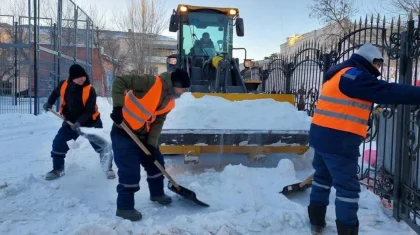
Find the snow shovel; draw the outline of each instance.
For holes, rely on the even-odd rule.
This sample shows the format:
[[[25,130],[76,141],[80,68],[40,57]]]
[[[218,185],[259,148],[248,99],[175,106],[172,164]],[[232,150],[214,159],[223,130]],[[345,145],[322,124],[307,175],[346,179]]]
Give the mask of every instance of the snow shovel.
[[[312,174],[303,181],[302,182],[289,185],[285,186],[281,192],[279,192],[285,195],[289,195],[297,192],[301,192],[306,190],[307,188],[311,187],[312,183],[312,179],[314,174]]]
[[[168,179],[169,180],[168,185],[169,190],[170,190],[182,196],[187,199],[192,201],[199,205],[207,207],[209,207],[209,205],[197,199],[195,192],[192,191],[182,186],[178,185],[175,181],[166,171],[160,163],[156,160],[153,162]],[[124,122],[120,124],[124,130],[125,130],[136,143],[144,152],[145,154],[150,156],[151,154],[148,150],[139,139]]]
[[[99,136],[94,134],[87,134],[80,131],[79,130],[78,134],[84,137],[90,141],[101,147],[105,149],[110,149],[110,145],[106,140]],[[64,121],[71,126],[75,125],[73,123],[69,121],[64,119],[60,114],[55,111],[51,109],[48,110],[53,113],[55,115],[60,118]],[[105,144],[106,144],[106,146],[102,146]]]

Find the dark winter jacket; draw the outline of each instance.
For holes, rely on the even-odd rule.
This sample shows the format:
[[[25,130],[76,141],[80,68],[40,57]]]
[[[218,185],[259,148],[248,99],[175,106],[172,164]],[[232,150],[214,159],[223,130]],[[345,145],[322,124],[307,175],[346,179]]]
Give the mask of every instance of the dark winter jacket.
[[[357,54],[353,54],[348,60],[329,69],[324,78],[325,82],[329,80],[340,70],[347,67],[357,67],[356,75],[358,73],[354,80],[346,77],[342,76],[339,84],[339,88],[342,93],[352,98],[357,98],[379,104],[395,104],[420,105],[420,87],[395,83],[389,83],[385,81],[377,79],[380,74],[376,68],[363,57]],[[359,147],[363,141],[362,137],[354,134],[327,128],[312,124],[310,128],[309,141],[310,146],[319,151],[325,153],[348,156],[360,156]]]
[[[86,107],[83,106],[82,95],[83,87],[90,85],[88,76],[83,86],[78,85],[69,80],[67,88],[65,94],[65,100],[66,104],[63,109],[63,113],[67,120],[73,123],[78,122],[80,123],[82,127],[90,127],[101,128],[103,127],[100,115],[93,121],[92,116],[95,112],[96,98],[97,96],[94,88],[92,86],[90,92],[89,97],[86,103]],[[59,83],[59,84],[51,93],[48,99],[48,104],[53,105],[60,96],[61,85],[62,87],[64,80]]]
[[[113,81],[112,87],[112,91],[113,107],[124,107],[125,90],[134,90],[135,96],[138,98],[142,98],[149,90],[153,86],[155,82],[156,76],[149,74],[142,75],[131,75],[117,76]],[[166,114],[158,115],[155,120],[150,126],[150,130],[148,134],[145,128],[146,127],[134,132],[143,140],[147,139],[147,143],[151,145],[156,147],[165,121],[167,113]],[[163,81],[163,89],[161,98],[158,106],[158,110],[161,109],[167,105],[173,93],[173,88],[170,73],[166,72],[159,75]],[[117,127],[114,123],[113,127],[114,131],[117,131],[122,134],[126,134],[124,130],[123,131],[121,127]]]

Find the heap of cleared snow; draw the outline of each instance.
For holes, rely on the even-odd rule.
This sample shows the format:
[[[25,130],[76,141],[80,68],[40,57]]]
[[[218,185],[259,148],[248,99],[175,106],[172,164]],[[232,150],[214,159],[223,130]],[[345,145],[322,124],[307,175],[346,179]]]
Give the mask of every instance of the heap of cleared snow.
[[[162,129],[226,129],[265,130],[308,130],[312,119],[303,111],[298,111],[295,106],[287,102],[278,102],[272,99],[265,99],[238,101],[230,101],[221,97],[211,96],[205,96],[201,98],[196,98],[189,92],[183,94],[176,102],[175,108],[169,113]],[[111,99],[98,97],[98,104],[103,115],[109,117],[109,114],[112,110]]]
[[[201,98],[196,98],[190,93],[184,93],[176,102],[175,109],[171,111],[168,115],[163,128],[166,129],[235,129],[258,130],[308,130],[310,125],[311,119],[305,112],[297,110],[295,106],[287,102],[278,102],[272,99],[245,100],[243,101],[232,101],[219,97],[207,95]]]

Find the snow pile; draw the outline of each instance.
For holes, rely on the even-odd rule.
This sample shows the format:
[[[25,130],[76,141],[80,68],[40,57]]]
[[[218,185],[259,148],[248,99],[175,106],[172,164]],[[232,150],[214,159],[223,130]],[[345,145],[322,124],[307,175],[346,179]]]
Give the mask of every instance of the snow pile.
[[[189,92],[183,94],[176,102],[175,108],[168,114],[163,129],[234,129],[257,130],[308,130],[312,119],[303,111],[298,111],[295,106],[287,102],[278,102],[272,99],[247,100],[243,101],[230,101],[220,97],[212,96],[205,96],[201,98],[196,98]],[[97,102],[101,112],[101,116],[108,118],[112,110],[112,100],[106,98],[98,97]],[[112,123],[107,120],[103,125],[109,127]]]
[[[143,213],[143,220],[133,223],[115,216],[116,204],[116,186],[119,179],[107,180],[100,168],[98,155],[84,138],[79,138],[71,144],[71,148],[66,157],[66,174],[63,178],[53,181],[45,181],[44,176],[52,167],[50,155],[52,141],[62,121],[51,114],[43,114],[39,116],[9,114],[0,116],[0,120],[6,123],[1,126],[0,137],[0,182],[6,181],[9,186],[0,190],[0,235],[28,234],[121,235],[125,234],[154,235],[184,234],[197,235],[231,235],[310,234],[309,223],[306,210],[309,199],[310,189],[290,199],[279,193],[285,185],[298,182],[311,173],[312,169],[296,171],[297,165],[286,159],[279,162],[278,167],[265,169],[240,166],[227,166],[221,173],[209,168],[200,174],[192,173],[184,173],[174,174],[174,168],[170,163],[172,157],[166,157],[168,170],[179,184],[196,192],[198,198],[211,205],[207,208],[199,207],[167,190],[168,195],[173,197],[174,201],[169,207],[150,202],[145,170],[141,172],[141,189],[136,195],[136,208]],[[397,222],[385,213],[379,202],[379,198],[369,191],[362,189],[360,203],[359,218],[361,222],[360,234],[415,234],[406,224]],[[336,234],[334,200],[336,191],[332,189],[327,215],[327,234]],[[102,103],[100,107],[105,127],[109,129],[109,114],[106,109],[110,107]]]
[[[309,130],[311,119],[306,112],[297,110],[295,106],[287,102],[278,102],[272,99],[247,100],[243,101],[230,101],[220,97],[212,96],[205,96],[201,98],[195,98],[191,93],[187,92],[182,95],[176,102],[175,108],[168,114],[163,127],[164,130],[177,129],[197,129],[244,130],[270,130],[299,131],[305,131]],[[102,129],[82,128],[82,131],[93,134],[97,134],[110,141],[109,133],[113,122],[110,118],[112,110],[112,98],[97,97],[97,100],[104,128]]]
[[[265,99],[238,101],[230,101],[220,97],[212,96],[205,96],[201,98],[196,98],[190,93],[184,93],[176,102],[175,108],[169,113],[165,122],[164,129],[236,129],[259,130],[308,130],[310,125],[311,119],[304,111],[297,111],[296,107],[287,102],[278,102],[272,99]]]

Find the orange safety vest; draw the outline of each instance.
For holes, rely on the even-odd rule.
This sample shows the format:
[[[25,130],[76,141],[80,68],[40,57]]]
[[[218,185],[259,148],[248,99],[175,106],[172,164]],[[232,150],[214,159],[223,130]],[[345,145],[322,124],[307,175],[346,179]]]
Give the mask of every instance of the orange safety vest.
[[[171,98],[167,105],[161,109],[157,110],[162,93],[162,89],[163,85],[162,80],[159,76],[157,76],[154,84],[144,96],[140,99],[135,96],[132,90],[128,91],[125,95],[125,98],[123,110],[123,115],[124,119],[130,127],[134,130],[140,130],[146,123],[146,129],[148,133],[150,129],[150,125],[156,120],[156,116],[164,114],[169,112],[173,109],[175,105],[175,101]]]
[[[312,119],[312,123],[320,126],[337,130],[353,133],[365,138],[367,133],[367,126],[373,103],[369,101],[349,97],[342,93],[339,88],[339,83],[343,74],[352,67],[348,67],[341,70],[337,73],[329,80],[323,84],[320,96]]]
[[[65,95],[68,84],[68,80],[66,79],[63,83],[60,90],[61,101],[61,105],[59,109],[59,112],[64,118],[63,111],[65,104],[66,106]],[[88,86],[83,87],[82,98],[83,106],[85,106],[90,94],[90,90],[92,86],[90,83]],[[98,117],[100,113],[98,110],[98,106],[99,105],[95,104],[95,112],[92,116],[93,121],[94,120]]]

